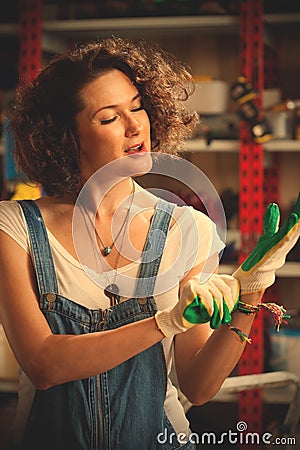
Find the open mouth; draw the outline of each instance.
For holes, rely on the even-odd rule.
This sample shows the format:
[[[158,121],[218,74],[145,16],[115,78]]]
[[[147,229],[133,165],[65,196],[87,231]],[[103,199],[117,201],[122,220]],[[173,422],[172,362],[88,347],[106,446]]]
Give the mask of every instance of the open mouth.
[[[140,143],[125,150],[125,153],[128,155],[137,154],[143,152],[147,151],[146,150],[144,143]]]

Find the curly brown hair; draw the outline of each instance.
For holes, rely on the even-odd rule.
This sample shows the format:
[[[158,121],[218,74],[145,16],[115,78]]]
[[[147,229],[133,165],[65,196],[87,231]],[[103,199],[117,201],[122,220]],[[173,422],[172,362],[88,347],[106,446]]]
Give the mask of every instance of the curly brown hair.
[[[15,104],[10,113],[10,121],[16,144],[15,156],[18,167],[30,180],[41,184],[48,195],[61,196],[66,193],[78,193],[81,186],[78,158],[80,150],[74,117],[85,107],[80,94],[84,87],[102,74],[113,69],[118,69],[125,73],[136,86],[141,96],[143,105],[149,116],[151,127],[152,150],[170,153],[176,153],[183,149],[185,139],[190,137],[198,122],[198,114],[189,112],[182,103],[193,93],[194,85],[189,70],[171,54],[162,49],[156,44],[128,41],[121,38],[114,37],[103,40],[91,42],[54,57],[41,71],[33,83],[26,84],[17,90]]]

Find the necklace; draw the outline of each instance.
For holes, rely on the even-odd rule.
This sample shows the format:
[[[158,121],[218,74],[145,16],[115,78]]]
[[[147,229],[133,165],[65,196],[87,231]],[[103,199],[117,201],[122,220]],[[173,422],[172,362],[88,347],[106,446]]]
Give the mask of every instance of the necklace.
[[[129,214],[131,206],[131,204],[127,211],[125,218],[116,236],[111,245],[112,246],[107,246],[104,244],[98,231],[95,226],[95,232],[100,243],[103,248],[103,250],[102,252],[105,257],[109,255],[111,252],[123,229],[127,220],[127,218]]]
[[[120,235],[123,229],[124,229],[121,242],[118,253],[116,263],[115,273],[113,281],[111,283],[105,270],[104,272],[105,276],[108,283],[109,283],[104,290],[104,294],[109,298],[110,302],[110,306],[115,306],[113,305],[119,304],[120,300],[119,289],[116,283],[117,276],[119,263],[127,228],[129,220],[130,212],[133,204],[135,191],[135,185],[133,182],[133,185],[130,204],[126,213],[125,218],[122,225],[117,234],[116,238],[115,238],[111,247],[106,247],[104,246],[97,230],[95,227],[89,214],[87,214],[90,222],[94,229],[99,240],[101,244],[104,248],[103,255],[106,256],[110,253],[112,249]],[[111,249],[105,254],[105,248]]]
[[[95,231],[98,239],[99,239],[101,246],[102,244],[103,249],[102,254],[103,252],[103,256],[108,256],[111,252],[122,231],[123,227],[124,227],[126,222],[127,216],[129,213],[130,208],[129,208],[126,214],[126,216],[111,246],[105,246],[97,229],[95,227]]]
[[[104,294],[110,299],[110,305],[113,306],[119,304],[120,300],[119,289],[116,283],[117,276],[119,263],[122,250],[127,227],[128,226],[129,216],[133,203],[135,191],[135,186],[133,182],[133,187],[131,197],[131,201],[121,228],[122,231],[123,227],[124,229],[116,263],[115,274],[113,282],[108,284],[104,290]],[[109,283],[108,277],[105,271],[106,278]],[[119,236],[121,231],[117,234]],[[115,240],[114,242],[116,242],[116,238]]]
[[[132,206],[134,194],[135,192],[135,186],[133,183],[131,202],[123,222],[118,232],[111,245],[112,246],[107,246],[104,244],[98,231],[95,226],[95,232],[100,243],[103,248],[103,256],[108,256],[111,252],[123,229],[127,223],[130,211]]]

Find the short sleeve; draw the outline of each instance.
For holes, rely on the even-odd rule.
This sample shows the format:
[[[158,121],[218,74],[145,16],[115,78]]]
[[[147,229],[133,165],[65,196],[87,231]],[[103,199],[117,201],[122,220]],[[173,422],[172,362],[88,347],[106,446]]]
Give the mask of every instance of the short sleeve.
[[[0,230],[4,231],[7,234],[15,241],[28,253],[30,253],[28,235],[26,226],[23,214],[20,205],[15,201],[0,201]]]
[[[213,255],[217,255],[224,249],[225,245],[218,233],[216,225],[208,216],[201,212],[196,210],[192,207],[185,207],[185,210],[181,218],[183,256],[185,263],[185,274],[193,268],[199,265],[203,266],[201,277],[202,281],[206,280],[216,268],[219,258],[217,257],[213,258]]]

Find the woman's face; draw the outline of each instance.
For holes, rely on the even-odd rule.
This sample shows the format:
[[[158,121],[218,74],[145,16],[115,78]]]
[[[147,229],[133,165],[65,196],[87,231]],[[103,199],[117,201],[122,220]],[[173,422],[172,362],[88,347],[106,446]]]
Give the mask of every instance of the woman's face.
[[[80,144],[80,159],[79,163],[82,177],[87,180],[95,171],[112,161],[125,156],[150,152],[151,147],[150,136],[150,122],[148,116],[141,103],[141,99],[137,89],[123,72],[113,69],[92,82],[84,88],[81,94],[85,105],[83,110],[76,117],[77,130]]]

